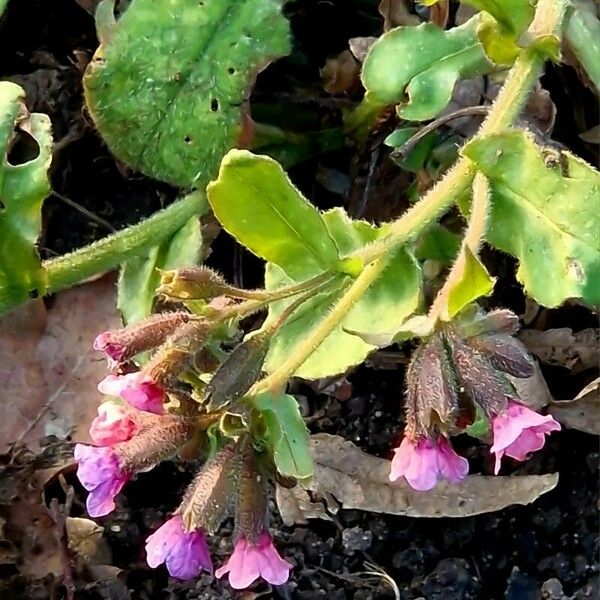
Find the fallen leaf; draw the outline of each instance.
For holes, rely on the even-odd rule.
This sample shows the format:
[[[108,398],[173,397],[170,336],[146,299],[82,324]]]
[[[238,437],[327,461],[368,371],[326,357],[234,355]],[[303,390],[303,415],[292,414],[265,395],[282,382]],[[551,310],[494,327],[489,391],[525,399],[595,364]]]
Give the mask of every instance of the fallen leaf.
[[[528,378],[518,378],[510,375],[506,375],[516,390],[517,394],[524,404],[533,410],[537,411],[545,407],[553,401],[552,397],[538,363],[534,361],[534,372],[532,376]]]
[[[103,357],[91,349],[93,340],[100,331],[121,326],[116,310],[114,279],[109,276],[59,294],[53,305],[46,310],[42,302],[33,302],[13,311],[0,321],[0,383],[5,399],[0,405],[0,420],[3,424],[0,433],[0,450],[15,440],[21,440],[36,448],[41,437],[51,434],[63,439],[69,435],[76,441],[88,441],[87,429],[101,398],[95,387],[106,373],[106,363]]]
[[[298,484],[291,488],[286,488],[278,484],[276,486],[276,500],[279,511],[284,524],[288,526],[295,524],[308,524],[308,519],[317,518],[327,520],[331,520],[322,503],[312,501],[307,490]]]
[[[69,551],[77,558],[86,563],[110,563],[110,550],[107,542],[103,536],[104,528],[93,521],[89,519],[77,517],[67,517],[65,523]]]
[[[600,435],[600,378],[597,378],[586,386],[575,398],[571,400],[555,401],[551,404],[549,410],[550,414],[567,427],[576,429],[591,434]]]
[[[448,0],[440,0],[430,7],[429,21],[434,23],[440,27],[440,28],[445,29],[448,23],[449,15],[449,8],[450,8]]]
[[[378,38],[373,36],[368,36],[366,37],[358,37],[350,38],[348,43],[350,51],[359,63],[363,63],[370,48],[373,44]]]
[[[384,33],[398,26],[407,25],[415,26],[421,23],[420,19],[416,14],[411,14],[408,8],[409,4],[408,0],[381,0],[378,9],[379,13],[384,19]]]
[[[574,334],[570,328],[560,328],[541,331],[531,329],[521,331],[518,338],[524,343],[528,350],[546,364],[564,367],[571,370],[575,373],[590,368],[597,367],[600,361],[600,329],[588,328]]]
[[[328,59],[320,71],[323,87],[328,94],[337,95],[346,93],[357,87],[359,83],[360,66],[350,50],[345,50],[336,56]]]
[[[388,478],[390,467],[390,461],[366,454],[352,443],[338,436],[321,433],[311,437],[311,448],[315,463],[315,475],[305,484],[308,489],[324,494],[331,493],[341,502],[344,508],[415,517],[465,517],[499,510],[513,504],[527,505],[555,487],[558,481],[558,474],[497,477],[474,475],[457,484],[441,481],[434,490],[423,492],[413,490],[407,483],[402,481],[391,483]]]

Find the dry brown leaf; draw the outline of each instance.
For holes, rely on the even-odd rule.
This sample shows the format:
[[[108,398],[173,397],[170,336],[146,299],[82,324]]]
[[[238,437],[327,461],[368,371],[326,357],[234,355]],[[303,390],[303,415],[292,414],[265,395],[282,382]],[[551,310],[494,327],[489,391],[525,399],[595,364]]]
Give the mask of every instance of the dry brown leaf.
[[[391,483],[388,478],[390,467],[390,461],[366,454],[352,443],[338,436],[323,433],[311,436],[311,448],[315,462],[315,474],[305,486],[322,494],[331,493],[341,502],[344,508],[415,517],[465,517],[499,510],[513,504],[528,504],[555,487],[558,481],[558,474],[517,476],[513,477],[494,477],[474,475],[468,477],[462,482],[457,484],[441,481],[434,490],[423,492],[415,491],[405,482]]]
[[[600,377],[588,384],[573,400],[556,401],[552,403],[549,410],[550,414],[567,427],[576,429],[591,434],[600,435]]]
[[[116,310],[114,279],[109,276],[59,294],[53,304],[47,311],[41,301],[28,304],[12,312],[0,321],[0,385],[3,390],[3,401],[0,405],[0,450],[18,438],[36,448],[42,436],[52,434],[63,438],[70,434],[75,441],[88,441],[87,429],[101,398],[96,389],[97,382],[106,375],[106,363],[102,356],[92,350],[93,339],[100,331],[121,326]]]
[[[107,542],[103,536],[104,528],[93,521],[89,519],[77,517],[67,517],[65,523],[69,551],[76,557],[86,563],[92,562],[101,564],[110,562],[111,553]]]
[[[319,518],[325,520],[331,520],[331,518],[327,513],[323,504],[311,501],[308,491],[299,484],[291,488],[286,488],[278,484],[276,486],[276,501],[282,519],[285,525],[302,524],[308,524],[308,519],[315,518]]]
[[[524,404],[533,410],[538,411],[545,407],[553,401],[552,395],[549,390],[544,377],[537,362],[534,361],[534,372],[532,376],[528,378],[518,378],[510,375],[506,375],[516,390],[517,394]]]
[[[435,24],[440,28],[445,29],[448,23],[449,17],[449,10],[450,8],[448,0],[439,0],[438,2],[430,7],[429,21]]]
[[[371,36],[366,37],[356,37],[349,39],[348,43],[350,51],[359,63],[363,63],[371,47],[378,38]]]
[[[600,363],[600,330],[592,328],[584,329],[574,334],[570,328],[560,328],[541,331],[531,329],[520,332],[519,338],[525,345],[529,351],[545,363],[566,368],[576,372],[595,367]]]
[[[328,94],[337,95],[349,92],[359,84],[360,66],[350,50],[345,50],[338,55],[328,59],[320,71],[323,87]]]
[[[408,0],[381,0],[378,9],[379,12],[384,19],[384,32],[386,32],[393,28],[403,25],[419,25],[421,21],[417,15],[411,14],[408,8],[409,3]]]

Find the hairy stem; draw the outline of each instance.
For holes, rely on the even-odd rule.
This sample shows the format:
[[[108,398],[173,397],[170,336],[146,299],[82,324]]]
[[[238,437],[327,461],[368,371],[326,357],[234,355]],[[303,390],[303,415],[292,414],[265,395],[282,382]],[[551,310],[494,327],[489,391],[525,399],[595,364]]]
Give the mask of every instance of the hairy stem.
[[[207,211],[208,206],[204,192],[196,191],[158,212],[144,221],[108,236],[90,245],[65,255],[44,261],[43,266],[47,273],[47,293],[56,292],[76,284],[88,278],[113,269],[123,262],[155,245],[176,232],[194,215],[200,216]]]
[[[449,171],[444,178],[404,215],[391,224],[388,235],[355,254],[366,266],[327,316],[293,350],[285,362],[269,376],[255,384],[251,392],[270,390],[275,391],[284,387],[287,381],[339,324],[351,308],[355,305],[383,271],[392,252],[412,237],[416,236],[451,206],[459,196],[467,191],[476,173],[475,163],[463,156]],[[530,90],[537,80],[545,58],[535,47],[523,51],[517,59],[506,80],[504,85],[477,135],[479,137],[501,132],[510,126],[521,111]],[[563,0],[539,0],[531,30],[537,35],[547,34],[556,35],[561,26],[565,6]]]

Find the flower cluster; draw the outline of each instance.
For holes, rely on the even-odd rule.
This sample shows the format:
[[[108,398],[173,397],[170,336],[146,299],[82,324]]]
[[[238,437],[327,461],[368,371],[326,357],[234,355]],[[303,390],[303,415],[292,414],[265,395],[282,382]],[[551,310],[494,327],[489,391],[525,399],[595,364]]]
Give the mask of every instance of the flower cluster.
[[[415,351],[407,372],[406,421],[405,436],[399,447],[394,450],[389,479],[395,481],[403,477],[415,490],[428,490],[434,487],[440,477],[451,482],[458,482],[467,476],[469,468],[468,461],[453,450],[448,439],[450,434],[462,432],[466,424],[472,423],[478,407],[491,424],[493,438],[490,451],[495,454],[495,473],[499,473],[502,457],[507,456],[519,461],[526,460],[531,453],[542,448],[547,434],[560,429],[560,425],[549,415],[541,415],[524,406],[505,375],[522,378],[533,375],[533,363],[520,343],[512,337],[518,321],[510,311],[501,310],[490,313],[465,327],[445,326]]]
[[[168,403],[171,394],[178,398],[185,388],[179,377],[206,339],[207,324],[184,313],[165,313],[120,330],[101,333],[95,340],[94,348],[105,353],[112,372],[98,386],[99,392],[119,398],[125,402],[106,401],[100,405],[89,431],[93,445],[77,444],[73,453],[78,464],[77,476],[88,493],[87,510],[92,517],[105,516],[115,509],[115,498],[127,482],[138,473],[149,470],[161,461],[179,452],[197,433],[200,419],[184,412],[176,415]],[[195,578],[201,571],[214,572],[206,536],[215,532],[230,506],[237,506],[234,550],[230,557],[214,574],[219,578],[227,575],[231,586],[237,589],[245,588],[260,578],[276,586],[287,581],[292,565],[279,556],[266,527],[266,501],[257,503],[256,498],[264,498],[265,494],[257,474],[253,446],[242,439],[223,448],[204,465],[173,515],[146,540],[147,564],[154,569],[164,563],[172,576],[182,579]],[[153,355],[141,370],[131,371],[130,359],[137,354],[154,349]]]

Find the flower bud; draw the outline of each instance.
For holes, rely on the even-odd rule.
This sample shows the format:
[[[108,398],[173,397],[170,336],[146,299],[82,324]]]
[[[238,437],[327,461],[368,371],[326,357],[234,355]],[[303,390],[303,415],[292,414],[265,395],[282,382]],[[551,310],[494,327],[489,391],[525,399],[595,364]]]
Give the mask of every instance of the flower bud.
[[[89,433],[93,443],[99,446],[106,446],[131,439],[140,429],[140,425],[135,418],[135,413],[128,406],[109,401],[101,404],[98,408],[98,415],[93,421],[90,427]]]
[[[465,340],[469,345],[484,354],[496,368],[515,377],[522,378],[527,378],[532,376],[534,372],[534,364],[525,347],[517,340],[509,335],[497,334],[484,335],[471,337]]]
[[[188,267],[175,270],[165,271],[161,272],[161,283],[157,290],[159,294],[166,296],[183,300],[198,299],[211,299],[221,295],[229,295],[233,288],[227,284],[220,274],[207,267]]]
[[[113,363],[123,362],[140,353],[158,346],[183,323],[187,322],[191,315],[186,312],[167,312],[153,315],[142,321],[117,330],[103,332],[96,337],[93,346],[94,350],[104,351]]]

